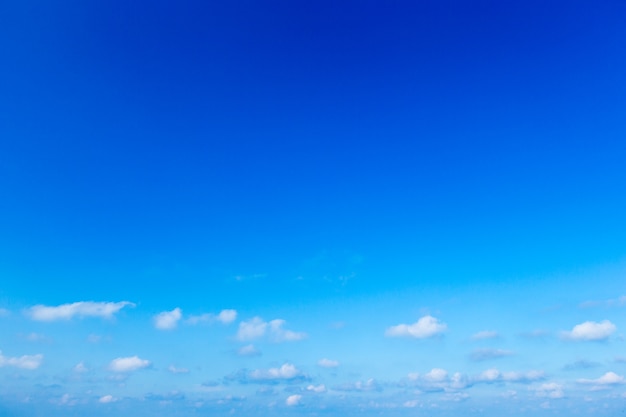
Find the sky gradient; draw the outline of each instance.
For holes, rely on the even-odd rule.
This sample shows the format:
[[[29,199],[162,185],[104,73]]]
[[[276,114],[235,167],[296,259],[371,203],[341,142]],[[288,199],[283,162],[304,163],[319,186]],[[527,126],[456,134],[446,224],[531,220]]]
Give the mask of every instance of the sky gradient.
[[[0,5],[0,416],[260,416],[291,415],[488,416],[616,415],[623,412],[626,395],[626,217],[626,3],[614,0],[596,2],[406,1],[111,1],[103,2],[8,0]]]

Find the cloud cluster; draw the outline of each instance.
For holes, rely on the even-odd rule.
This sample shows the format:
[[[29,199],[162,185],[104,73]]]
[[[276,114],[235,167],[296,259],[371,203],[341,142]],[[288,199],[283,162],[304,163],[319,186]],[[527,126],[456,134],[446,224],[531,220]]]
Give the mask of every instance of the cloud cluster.
[[[33,370],[39,368],[43,360],[43,354],[31,355],[24,355],[20,357],[5,357],[0,350],[0,367],[9,366],[29,370]]]
[[[70,320],[76,317],[82,318],[87,317],[96,317],[110,319],[123,308],[127,306],[134,307],[135,304],[127,301],[117,302],[104,302],[83,301],[79,302],[64,304],[57,306],[36,305],[27,310],[27,314],[34,320],[39,321],[47,321]]]
[[[561,334],[562,338],[569,340],[580,341],[602,341],[608,339],[616,330],[616,326],[608,320],[600,322],[587,321],[577,325],[570,331],[563,331]]]
[[[290,330],[284,329],[285,321],[281,319],[277,319],[266,322],[259,317],[255,317],[249,320],[241,322],[237,334],[237,339],[241,341],[247,341],[259,339],[267,335],[272,341],[277,342],[299,341],[307,337],[306,333],[300,332],[295,332]]]
[[[337,391],[352,392],[365,392],[382,391],[382,387],[372,378],[365,381],[357,381],[353,383],[348,383],[342,384],[332,388]]]
[[[437,319],[429,315],[427,315],[422,317],[416,322],[412,324],[401,324],[389,327],[384,334],[388,337],[409,337],[421,339],[428,338],[444,333],[447,329],[447,325],[441,322]]]

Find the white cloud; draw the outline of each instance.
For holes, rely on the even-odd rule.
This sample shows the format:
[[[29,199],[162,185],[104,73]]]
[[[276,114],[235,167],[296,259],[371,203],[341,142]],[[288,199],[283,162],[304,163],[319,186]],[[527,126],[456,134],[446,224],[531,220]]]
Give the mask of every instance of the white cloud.
[[[168,368],[168,370],[170,373],[177,374],[182,374],[189,373],[189,369],[185,368],[178,368],[172,365],[171,364]]]
[[[555,399],[563,398],[564,394],[562,385],[552,382],[550,383],[545,383],[538,387],[531,388],[536,392],[537,397],[541,397]]]
[[[577,325],[570,331],[565,331],[561,333],[562,337],[565,339],[580,341],[598,341],[605,340],[615,332],[616,326],[608,320],[600,322],[587,321]]]
[[[171,330],[177,327],[178,322],[182,317],[182,310],[178,307],[170,311],[165,311],[158,314],[154,316],[154,324],[157,329],[164,330]]]
[[[220,312],[217,317],[217,320],[224,324],[229,324],[236,320],[237,316],[237,311],[233,309],[225,309]]]
[[[533,370],[525,372],[500,372],[498,369],[492,368],[484,371],[473,379],[477,382],[497,382],[502,381],[506,382],[527,383],[545,379],[545,374],[543,371]]]
[[[261,355],[261,353],[253,344],[249,344],[238,349],[237,354],[240,356],[257,356]]]
[[[142,359],[137,356],[130,357],[123,357],[112,360],[109,366],[109,370],[116,372],[129,372],[149,367],[152,363],[150,361]]]
[[[443,369],[439,368],[435,368],[423,376],[427,381],[440,382],[446,380],[448,375],[447,371]]]
[[[386,331],[385,335],[389,337],[408,337],[419,338],[419,339],[432,337],[445,332],[447,329],[447,325],[441,322],[437,319],[429,315],[426,315],[419,319],[416,323],[410,324],[400,324],[395,326],[389,327]]]
[[[334,390],[341,391],[345,391],[349,392],[352,391],[359,392],[363,392],[382,391],[382,389],[378,383],[372,378],[371,378],[366,381],[358,381],[354,383],[350,383],[341,385],[333,388]]]
[[[300,395],[295,394],[288,397],[285,402],[287,406],[296,406],[301,404],[302,396]]]
[[[77,373],[83,373],[88,372],[88,368],[85,366],[84,362],[81,362],[74,366],[73,371]]]
[[[621,376],[613,372],[608,372],[596,379],[578,379],[577,382],[583,384],[592,384],[600,386],[617,385],[626,383],[626,381],[623,376]]]
[[[486,331],[481,331],[474,334],[471,338],[473,340],[477,340],[492,339],[497,338],[499,337],[499,333],[495,331],[491,331],[485,330]]]
[[[340,364],[339,362],[335,360],[332,360],[325,358],[318,360],[318,365],[325,368],[335,368],[339,366]]]
[[[69,304],[65,304],[57,306],[51,306],[37,305],[30,308],[27,312],[33,320],[43,321],[69,320],[75,317],[98,317],[107,319],[111,319],[117,313],[126,306],[134,307],[136,305],[128,301],[116,302],[104,302],[82,301]]]
[[[244,321],[240,323],[237,335],[237,339],[243,341],[254,340],[263,337],[267,334],[275,342],[298,341],[307,337],[306,333],[300,332],[296,332],[282,328],[286,322],[281,319],[277,319],[266,322],[259,317],[255,317],[248,321]]]
[[[106,395],[101,397],[100,397],[98,401],[103,404],[110,403],[117,401],[117,398],[116,398],[111,395]]]
[[[327,391],[327,390],[324,384],[321,384],[317,386],[311,385],[307,386],[307,391],[310,391],[316,393],[323,393]]]
[[[38,368],[41,364],[43,360],[43,354],[31,355],[24,355],[20,357],[5,357],[0,350],[0,367],[9,366],[24,369],[30,370],[34,370]]]
[[[229,324],[236,320],[237,316],[237,311],[233,309],[225,309],[216,315],[208,313],[203,314],[199,315],[192,315],[185,321],[187,324],[194,325],[201,323],[211,323],[217,321],[223,324]]]
[[[265,370],[255,370],[250,372],[249,377],[254,380],[289,380],[297,378],[303,376],[302,372],[292,364],[286,363],[279,368],[272,368]]]

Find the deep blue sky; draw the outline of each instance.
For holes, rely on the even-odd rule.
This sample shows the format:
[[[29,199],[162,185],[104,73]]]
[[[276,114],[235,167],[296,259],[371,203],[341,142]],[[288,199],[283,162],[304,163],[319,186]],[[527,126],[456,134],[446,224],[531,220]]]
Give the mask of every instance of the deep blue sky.
[[[565,303],[617,299],[626,291],[622,283],[626,250],[626,117],[626,3],[617,0],[596,2],[412,1],[232,1],[228,2],[156,1],[7,1],[0,3],[0,304],[17,317],[23,309],[39,304],[54,306],[81,301],[116,302],[127,300],[138,305],[124,314],[145,317],[177,307],[190,314],[236,308],[244,321],[256,315],[310,323],[304,311],[327,308],[328,326],[334,309],[354,321],[368,317],[366,303],[378,303],[380,309],[412,304],[406,315],[382,317],[382,329],[397,322],[412,323],[425,314],[462,316],[465,308],[452,303],[456,296],[470,304],[492,293],[503,298],[488,311],[502,316],[516,294],[524,293],[535,312]],[[611,317],[588,317],[572,307],[552,331]],[[6,338],[0,351],[15,346]],[[365,356],[383,354],[374,347]]]

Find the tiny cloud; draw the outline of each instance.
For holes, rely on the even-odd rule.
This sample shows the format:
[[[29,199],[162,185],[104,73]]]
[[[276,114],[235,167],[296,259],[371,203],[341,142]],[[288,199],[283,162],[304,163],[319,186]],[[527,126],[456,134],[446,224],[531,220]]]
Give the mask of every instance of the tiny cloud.
[[[172,365],[171,364],[168,368],[168,370],[170,373],[177,374],[182,374],[189,373],[189,369],[185,368],[178,368]]]
[[[285,402],[287,406],[296,406],[301,404],[302,397],[303,396],[295,394],[297,395],[292,395],[287,398]]]
[[[137,370],[146,368],[150,366],[151,362],[147,360],[142,359],[137,356],[130,357],[123,357],[112,360],[109,366],[109,369],[114,372],[131,372]]]
[[[157,329],[164,330],[171,330],[177,327],[178,322],[182,316],[182,310],[178,307],[170,311],[165,311],[158,314],[154,316],[154,324]]]
[[[322,393],[326,392],[326,388],[324,384],[321,384],[317,386],[313,385],[308,385],[306,389],[309,391],[316,393]]]
[[[570,331],[563,331],[561,335],[563,339],[577,341],[602,341],[608,339],[616,330],[616,326],[608,320],[600,322],[587,321],[577,325]]]
[[[75,317],[97,317],[110,319],[123,308],[126,306],[134,307],[135,304],[127,301],[117,302],[104,302],[83,301],[55,306],[36,305],[27,310],[27,314],[34,320],[41,321],[69,320]]]
[[[116,398],[111,395],[105,395],[99,398],[99,402],[104,404],[109,403],[111,403],[117,401],[117,398]]]
[[[20,357],[5,357],[0,350],[0,367],[9,366],[29,370],[34,370],[38,368],[41,364],[43,360],[43,354],[31,355],[24,355]]]
[[[339,366],[339,362],[335,360],[332,360],[325,358],[318,360],[318,365],[325,368],[334,368]]]
[[[427,315],[420,318],[416,323],[410,324],[401,324],[389,327],[384,334],[388,337],[411,337],[420,339],[429,338],[444,333],[447,329],[447,325],[441,322],[437,319],[429,315]]]

